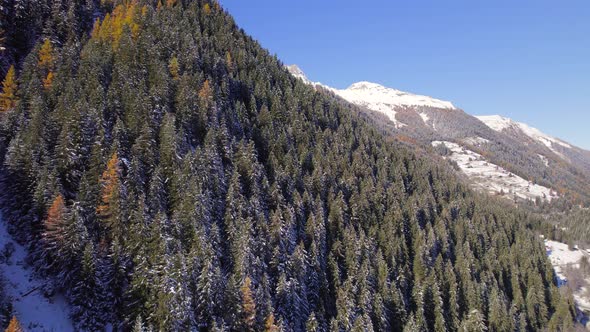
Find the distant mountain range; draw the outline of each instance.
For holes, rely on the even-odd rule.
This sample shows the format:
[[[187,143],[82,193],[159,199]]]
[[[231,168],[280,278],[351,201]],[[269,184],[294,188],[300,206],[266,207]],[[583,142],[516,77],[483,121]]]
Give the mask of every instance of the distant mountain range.
[[[573,202],[587,201],[590,197],[590,152],[559,139],[546,134],[535,128],[499,115],[481,116],[473,116],[454,106],[451,102],[401,91],[374,83],[363,81],[356,83],[345,89],[337,89],[310,80],[298,66],[292,65],[286,67],[294,76],[319,89],[326,90],[363,109],[400,139],[432,150],[451,162],[476,188],[513,199],[545,200],[550,201],[558,197],[568,197]]]

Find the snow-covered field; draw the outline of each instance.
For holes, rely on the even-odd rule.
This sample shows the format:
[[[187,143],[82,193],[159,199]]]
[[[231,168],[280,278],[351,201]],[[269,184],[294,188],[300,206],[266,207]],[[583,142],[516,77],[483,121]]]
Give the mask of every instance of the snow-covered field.
[[[567,281],[567,278],[564,273],[565,269],[569,266],[570,267],[579,268],[581,259],[585,256],[590,258],[590,254],[586,251],[582,250],[570,250],[568,245],[557,241],[545,240],[545,244],[549,258],[553,266],[558,279],[558,284],[564,285]],[[587,313],[590,313],[590,297],[587,288],[590,283],[590,278],[585,279],[586,285],[574,291],[574,299],[579,309]]]
[[[459,167],[468,177],[472,181],[475,188],[494,194],[504,193],[509,198],[516,196],[523,199],[529,199],[533,200],[538,197],[543,199],[550,200],[556,197],[556,193],[550,189],[530,182],[508,171],[501,167],[489,162],[481,155],[452,142],[442,141],[433,141],[431,145],[436,146],[443,144],[452,152],[448,158],[456,162]]]
[[[0,269],[8,283],[6,288],[12,300],[14,312],[23,327],[27,331],[55,331],[63,332],[74,331],[73,324],[69,317],[70,308],[63,297],[59,295],[49,299],[45,297],[42,293],[44,286],[44,282],[34,277],[32,269],[24,262],[27,255],[26,249],[14,241],[8,233],[6,222],[0,217],[0,250],[4,250],[5,246],[11,243],[14,247],[14,251],[8,260],[0,259]]]

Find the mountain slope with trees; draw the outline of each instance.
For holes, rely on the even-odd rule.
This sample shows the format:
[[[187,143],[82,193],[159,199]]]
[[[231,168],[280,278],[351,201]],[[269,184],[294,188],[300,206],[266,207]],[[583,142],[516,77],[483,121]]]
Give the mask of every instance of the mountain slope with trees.
[[[7,47],[15,77],[4,78],[0,134],[0,151],[4,216],[15,229],[15,234],[28,248],[40,274],[52,280],[51,287],[66,294],[72,306],[72,318],[81,330],[98,330],[110,325],[119,330],[304,331],[447,331],[568,330],[573,325],[574,307],[571,297],[559,292],[543,246],[530,229],[543,221],[500,202],[471,192],[443,165],[438,165],[393,140],[359,110],[328,94],[320,93],[291,76],[280,61],[242,31],[218,3],[201,0],[137,1],[71,2],[86,10],[69,12],[72,19],[56,23],[65,4],[55,0],[38,15],[39,24],[58,28],[40,30],[30,41],[30,52]],[[3,11],[24,2],[3,1]],[[4,27],[11,38],[21,33]]]

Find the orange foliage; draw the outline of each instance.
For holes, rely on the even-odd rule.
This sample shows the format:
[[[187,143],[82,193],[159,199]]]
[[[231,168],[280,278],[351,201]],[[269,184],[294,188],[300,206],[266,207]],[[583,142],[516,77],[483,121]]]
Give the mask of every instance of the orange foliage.
[[[119,185],[119,176],[120,170],[119,161],[116,151],[110,159],[107,164],[107,169],[103,172],[101,180],[102,190],[99,204],[96,210],[98,215],[103,218],[107,218],[111,216],[111,210],[110,208],[114,200],[117,196],[117,192]]]
[[[246,277],[246,278],[241,288],[242,304],[243,322],[249,331],[254,331],[254,327],[256,318],[256,307],[251,288],[251,281],[250,277]]]
[[[399,134],[401,135],[397,135],[396,137],[399,141],[412,144],[417,144],[417,141],[409,136],[403,135]]]
[[[213,94],[212,90],[210,86],[209,80],[206,80],[203,84],[203,85],[199,91],[198,95],[200,99],[201,99],[208,102],[211,98],[212,98]]]
[[[44,43],[39,51],[39,55],[38,64],[41,68],[49,70],[51,70],[53,66],[54,62],[53,48],[49,39],[45,39]]]
[[[17,99],[16,95],[17,89],[16,75],[14,66],[11,66],[7,73],[6,77],[2,83],[3,89],[2,93],[0,93],[0,111],[7,111],[15,107],[17,103]]]
[[[179,78],[180,70],[180,69],[177,57],[174,57],[170,59],[168,67],[170,73],[173,78],[173,79],[177,80]]]
[[[60,193],[54,200],[48,212],[47,218],[46,218],[45,223],[46,229],[49,225],[51,229],[53,224],[54,225],[58,224],[63,218],[65,210],[65,203],[62,195]]]
[[[139,9],[136,1],[132,1],[124,5],[122,4],[115,7],[112,13],[106,15],[101,23],[99,20],[95,24],[91,33],[92,37],[103,42],[111,42],[114,49],[118,48],[121,38],[126,27],[130,29],[132,38],[136,39],[140,31],[140,26],[138,22],[138,15],[147,12],[146,8]]]
[[[21,326],[19,322],[15,316],[13,316],[5,332],[22,332],[24,331]]]
[[[270,313],[266,319],[265,322],[264,331],[267,332],[278,332],[279,330],[279,328],[275,323],[274,313]]]
[[[44,222],[44,226],[46,231],[44,236],[52,238],[55,242],[55,240],[59,241],[62,237],[61,230],[63,222],[65,217],[66,211],[65,203],[62,195],[58,195],[54,200],[49,210],[46,218]]]
[[[178,0],[166,0],[166,6],[168,7],[172,7],[176,5],[177,1]]]
[[[45,89],[50,89],[52,85],[54,77],[54,76],[53,72],[50,71],[47,75],[47,76],[43,81],[43,85]]]
[[[233,60],[230,52],[228,50],[226,53],[226,63],[227,67],[231,69],[233,65]]]

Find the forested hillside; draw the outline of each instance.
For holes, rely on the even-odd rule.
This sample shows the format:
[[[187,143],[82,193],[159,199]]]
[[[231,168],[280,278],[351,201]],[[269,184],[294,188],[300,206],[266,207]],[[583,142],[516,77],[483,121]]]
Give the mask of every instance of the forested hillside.
[[[135,1],[63,2],[55,0],[31,15],[41,28],[31,28],[26,47],[15,48],[20,17],[14,16],[12,26],[2,26],[9,38],[2,61],[10,61],[0,97],[0,148],[3,210],[17,237],[27,245],[39,273],[53,281],[46,287],[65,294],[72,305],[72,318],[81,330],[98,330],[109,324],[120,330],[303,331],[504,331],[567,330],[573,326],[574,307],[570,296],[559,293],[543,245],[529,229],[542,221],[499,201],[476,194],[460,183],[446,165],[435,165],[430,158],[421,158],[374,127],[372,121],[339,99],[317,91],[291,76],[279,61],[243,32],[216,2],[197,0]],[[2,11],[9,11],[28,1],[2,1]],[[69,18],[50,28],[66,8]]]

